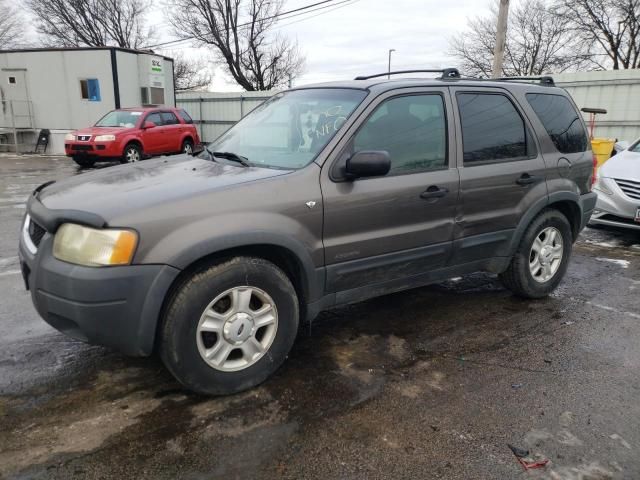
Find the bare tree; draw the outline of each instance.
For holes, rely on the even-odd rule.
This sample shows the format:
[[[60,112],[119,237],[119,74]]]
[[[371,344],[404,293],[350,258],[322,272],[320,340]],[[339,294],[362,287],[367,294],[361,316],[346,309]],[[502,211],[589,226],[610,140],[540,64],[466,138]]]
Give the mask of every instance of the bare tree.
[[[585,50],[571,32],[568,18],[556,15],[542,0],[525,0],[510,11],[502,76],[528,76],[554,72],[560,72],[593,66],[591,53]],[[490,77],[492,72],[492,64],[496,34],[496,24],[497,12],[495,8],[490,16],[468,19],[468,30],[451,38],[449,54],[458,59],[464,73],[477,76]]]
[[[602,50],[604,58],[610,61],[609,65],[614,69],[640,68],[640,0],[556,0],[555,9],[556,13],[566,19],[572,27],[572,34],[595,49]]]
[[[36,25],[38,32],[44,36],[44,41],[47,45],[71,47],[88,46],[116,46],[126,48],[139,48],[149,42],[150,37],[154,35],[152,28],[145,27],[145,15],[149,6],[148,0],[26,0],[26,4],[36,18]]]
[[[168,54],[173,57],[174,63],[174,83],[176,91],[198,90],[206,87],[211,83],[212,77],[210,69],[207,63],[201,59],[189,59],[181,54],[172,54]]]
[[[16,8],[11,5],[8,0],[0,0],[0,49],[5,49],[18,46],[23,41],[23,33],[24,29],[23,24],[23,19]]]
[[[193,39],[201,45],[214,47],[218,60],[225,64],[229,73],[238,84],[248,91],[259,90],[268,90],[285,85],[303,72],[304,60],[298,48],[297,43],[277,34],[271,33],[282,7],[282,0],[250,0],[246,3],[239,0],[174,0],[168,16],[177,37],[184,39]]]

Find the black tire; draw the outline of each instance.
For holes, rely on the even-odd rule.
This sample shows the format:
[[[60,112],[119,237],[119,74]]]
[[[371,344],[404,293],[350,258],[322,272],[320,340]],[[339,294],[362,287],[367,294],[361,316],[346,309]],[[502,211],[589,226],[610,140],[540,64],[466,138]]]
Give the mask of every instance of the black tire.
[[[193,151],[194,146],[193,142],[189,139],[185,139],[182,144],[180,153],[182,153],[188,155],[193,155],[194,149]]]
[[[275,265],[265,260],[251,257],[235,257],[220,263],[204,267],[193,274],[178,286],[167,305],[159,333],[159,345],[160,355],[167,368],[184,386],[198,393],[210,395],[225,395],[239,392],[260,384],[276,371],[287,357],[297,335],[299,316],[299,307],[295,289],[286,274]],[[277,312],[277,328],[272,342],[266,353],[254,363],[238,371],[221,371],[209,365],[200,354],[197,342],[197,330],[200,319],[208,305],[217,297],[232,288],[241,286],[256,287],[267,293],[274,301]]]
[[[95,163],[95,159],[86,158],[80,157],[72,157],[75,163],[84,168],[92,167]]]
[[[141,148],[138,144],[134,143],[130,143],[125,146],[120,162],[124,164],[125,163],[130,163],[130,159],[137,158],[137,160],[131,160],[134,162],[141,161],[143,158],[143,153]]]
[[[527,228],[514,255],[507,270],[499,275],[504,286],[520,297],[532,299],[542,298],[549,295],[560,283],[567,269],[572,250],[573,238],[570,223],[562,213],[553,209],[546,209],[536,216]],[[555,227],[561,235],[563,247],[561,262],[557,270],[552,277],[543,283],[536,280],[531,272],[529,263],[533,242],[546,227]]]

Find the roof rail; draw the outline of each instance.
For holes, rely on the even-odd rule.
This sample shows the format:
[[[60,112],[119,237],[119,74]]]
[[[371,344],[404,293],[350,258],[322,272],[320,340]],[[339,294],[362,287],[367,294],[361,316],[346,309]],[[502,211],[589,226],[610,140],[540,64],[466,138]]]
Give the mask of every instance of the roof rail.
[[[538,81],[542,85],[551,86],[555,86],[554,79],[550,76],[518,76],[514,77],[501,77],[493,79],[489,79],[487,80],[508,81]]]
[[[460,72],[455,68],[446,68],[442,69],[430,69],[408,70],[387,72],[366,76],[359,76],[354,79],[357,80],[366,80],[379,77],[401,74],[416,73],[442,73],[441,79],[456,79],[460,78]]]

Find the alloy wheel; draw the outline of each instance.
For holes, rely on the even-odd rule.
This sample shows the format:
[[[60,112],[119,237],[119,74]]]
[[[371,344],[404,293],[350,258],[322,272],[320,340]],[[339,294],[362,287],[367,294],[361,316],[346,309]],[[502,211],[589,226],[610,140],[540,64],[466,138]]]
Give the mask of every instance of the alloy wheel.
[[[550,280],[557,272],[562,262],[564,250],[562,236],[559,230],[554,227],[547,227],[540,232],[536,237],[532,246],[529,257],[529,266],[531,274],[536,281],[540,283],[544,283]]]

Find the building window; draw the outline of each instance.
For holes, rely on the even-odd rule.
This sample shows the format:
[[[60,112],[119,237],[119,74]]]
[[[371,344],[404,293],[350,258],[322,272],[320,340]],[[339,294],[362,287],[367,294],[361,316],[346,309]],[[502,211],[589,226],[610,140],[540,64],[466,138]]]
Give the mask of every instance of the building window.
[[[81,98],[85,100],[92,101],[101,101],[100,88],[98,79],[81,79],[80,82],[81,94]]]
[[[15,76],[9,76],[8,79],[8,83],[11,85],[15,85],[17,84],[17,80]]]

